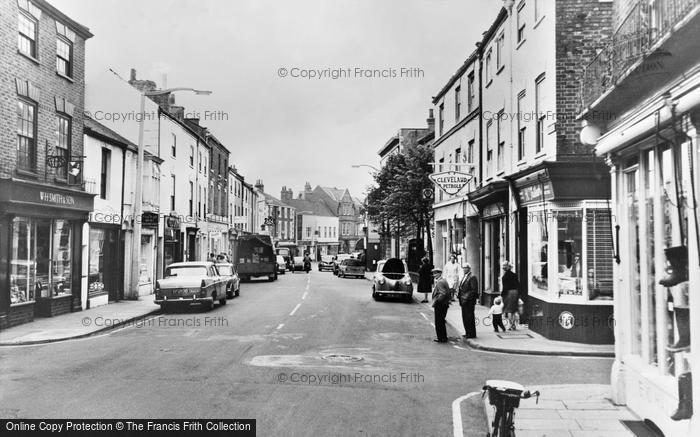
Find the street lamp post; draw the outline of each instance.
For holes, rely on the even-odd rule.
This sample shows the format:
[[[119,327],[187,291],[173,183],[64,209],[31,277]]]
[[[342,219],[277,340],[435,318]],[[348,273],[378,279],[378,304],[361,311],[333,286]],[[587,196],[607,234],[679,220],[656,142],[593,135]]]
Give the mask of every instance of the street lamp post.
[[[137,171],[134,195],[133,220],[133,231],[131,276],[130,299],[137,300],[139,296],[138,290],[139,282],[139,275],[141,240],[142,229],[141,222],[143,194],[142,188],[143,178],[144,147],[143,143],[145,115],[145,101],[146,97],[156,96],[170,93],[178,91],[190,91],[198,95],[210,95],[212,91],[206,91],[183,87],[141,92],[140,101],[140,109],[141,119],[139,123],[137,154]]]

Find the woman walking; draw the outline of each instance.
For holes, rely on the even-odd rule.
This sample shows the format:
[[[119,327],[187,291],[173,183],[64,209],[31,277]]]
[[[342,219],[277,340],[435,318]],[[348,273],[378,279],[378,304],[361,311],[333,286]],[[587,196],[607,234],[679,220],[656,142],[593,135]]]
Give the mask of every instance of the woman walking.
[[[516,330],[516,324],[515,315],[518,311],[519,291],[520,285],[517,275],[512,270],[512,266],[509,261],[505,261],[502,266],[504,272],[502,278],[502,284],[503,290],[501,295],[503,299],[504,307],[504,313],[509,323],[508,330]]]
[[[418,293],[424,293],[425,297],[422,303],[428,303],[427,295],[432,291],[433,277],[432,272],[433,266],[430,262],[429,257],[425,257],[421,259],[422,263],[419,269]]]

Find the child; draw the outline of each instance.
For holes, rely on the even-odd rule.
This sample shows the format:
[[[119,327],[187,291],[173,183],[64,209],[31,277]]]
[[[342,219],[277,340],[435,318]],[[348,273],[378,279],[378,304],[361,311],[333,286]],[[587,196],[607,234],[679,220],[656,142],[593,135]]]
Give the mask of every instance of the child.
[[[503,324],[502,315],[504,306],[501,297],[496,297],[493,304],[490,309],[488,315],[492,316],[492,324],[496,333],[499,327],[505,332],[506,330]]]

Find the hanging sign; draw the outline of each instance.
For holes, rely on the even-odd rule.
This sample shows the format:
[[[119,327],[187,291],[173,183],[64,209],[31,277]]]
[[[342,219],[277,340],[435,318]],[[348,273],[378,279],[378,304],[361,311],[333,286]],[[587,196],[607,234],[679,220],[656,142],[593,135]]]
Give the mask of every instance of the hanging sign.
[[[428,176],[431,180],[435,184],[448,195],[455,195],[461,191],[471,180],[474,177],[470,174],[453,171],[448,171],[446,172],[434,173]]]

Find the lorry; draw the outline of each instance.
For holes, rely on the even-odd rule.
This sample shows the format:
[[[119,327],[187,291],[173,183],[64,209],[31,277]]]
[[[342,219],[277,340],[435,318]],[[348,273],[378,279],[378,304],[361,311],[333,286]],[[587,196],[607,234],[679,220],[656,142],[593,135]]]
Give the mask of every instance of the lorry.
[[[237,259],[235,261],[236,268],[241,281],[247,281],[252,278],[263,277],[267,277],[269,281],[275,281],[277,278],[277,265],[275,252],[270,235],[258,234],[247,234],[245,235],[240,235],[237,240]]]

